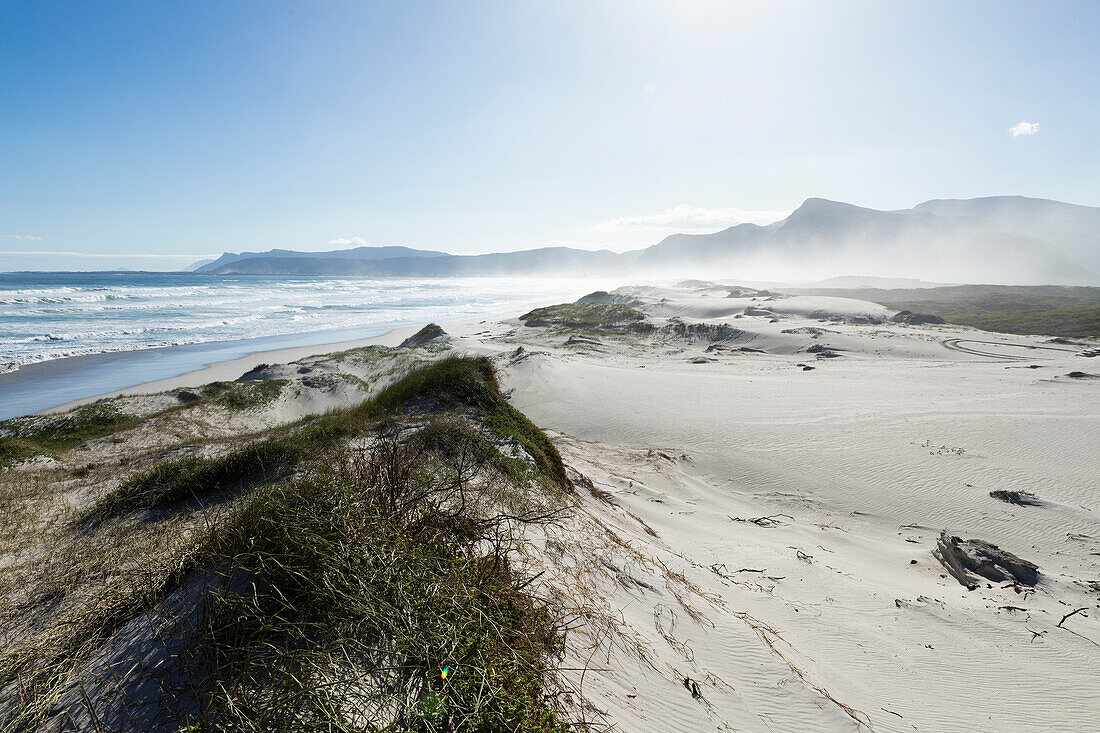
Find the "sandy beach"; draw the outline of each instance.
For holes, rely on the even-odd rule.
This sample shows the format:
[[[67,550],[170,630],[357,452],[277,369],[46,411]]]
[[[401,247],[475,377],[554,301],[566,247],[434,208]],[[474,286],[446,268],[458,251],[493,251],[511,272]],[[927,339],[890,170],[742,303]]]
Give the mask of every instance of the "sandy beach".
[[[447,353],[486,355],[495,360],[507,399],[553,438],[576,488],[576,501],[559,526],[532,537],[525,556],[535,593],[575,612],[561,664],[578,706],[591,718],[620,731],[1019,731],[1088,729],[1100,711],[1100,501],[1096,481],[1100,443],[1100,359],[1091,356],[1096,344],[982,332],[958,326],[891,322],[892,313],[875,303],[828,297],[786,297],[702,284],[683,288],[632,287],[597,296],[597,302],[626,304],[645,316],[644,329],[582,328],[507,319],[445,324]],[[403,329],[375,339],[264,352],[124,391],[123,403],[152,413],[176,402],[176,390],[218,380],[280,378],[292,384],[263,414],[246,416],[253,425],[276,426],[360,400],[386,382],[377,368],[321,353],[399,344],[417,329]],[[938,555],[944,536],[985,541],[1038,567],[1036,582],[952,574]],[[247,418],[215,413],[185,429],[230,436]],[[121,449],[102,440],[80,459],[109,460]],[[126,448],[155,447],[159,433],[149,428]],[[321,374],[348,375],[337,385],[307,381]],[[990,492],[1011,492],[1024,503],[1008,503]]]
[[[570,2],[80,3],[7,3],[0,22],[4,148],[0,207],[0,733],[1075,733],[1100,727],[1100,2]]]
[[[732,321],[745,331],[728,350],[657,343],[626,350],[603,342],[566,346],[561,339],[533,339],[542,350],[506,368],[514,403],[557,437],[567,461],[591,480],[600,496],[585,506],[595,547],[576,539],[566,552],[579,564],[586,558],[600,595],[633,648],[592,636],[592,652],[604,671],[588,672],[584,688],[623,730],[749,730],[1006,731],[1086,729],[1100,711],[1100,626],[1096,621],[1100,552],[1100,501],[1096,481],[1100,447],[1100,379],[1065,375],[1098,370],[1072,346],[946,326],[849,325],[792,315],[774,322],[766,314]],[[982,580],[970,591],[947,573],[933,553],[944,529],[950,535],[987,540],[1040,566],[1040,581],[1034,588]],[[652,307],[652,311],[722,320],[735,309],[701,293]],[[1039,498],[1036,506],[1014,506],[989,496],[995,490],[1029,492]],[[835,359],[806,354],[814,344],[828,344]],[[811,339],[805,329],[826,329]]]
[[[395,346],[418,330],[419,326],[396,329],[374,337],[341,341],[316,345],[254,351],[243,357],[210,363],[201,369],[186,372],[168,378],[137,384],[116,390],[69,401],[43,411],[45,414],[61,412],[102,399],[109,399],[123,396],[146,395],[189,386],[201,385],[216,381],[233,380],[261,364],[297,362],[308,357],[374,345]]]
[[[423,325],[390,328],[361,328],[371,335],[312,343],[317,337],[308,333],[239,341],[202,343],[61,358],[25,365],[15,370],[0,374],[0,395],[5,413],[0,419],[36,412],[57,413],[99,400],[128,395],[150,394],[171,389],[233,379],[262,363],[284,363],[322,354],[374,345],[395,346]],[[450,328],[458,329],[488,322],[481,319],[444,324]],[[163,378],[142,379],[150,373],[171,375]],[[511,313],[488,317],[495,320]]]

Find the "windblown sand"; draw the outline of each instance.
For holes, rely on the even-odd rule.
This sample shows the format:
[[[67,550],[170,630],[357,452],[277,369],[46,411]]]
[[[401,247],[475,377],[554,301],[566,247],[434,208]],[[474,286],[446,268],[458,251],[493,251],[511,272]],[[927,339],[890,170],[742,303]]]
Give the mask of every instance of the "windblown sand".
[[[544,560],[558,589],[585,589],[602,599],[606,619],[579,623],[570,637],[571,664],[589,669],[574,679],[591,705],[624,731],[983,731],[1090,730],[1100,714],[1100,379],[1065,377],[1070,371],[1100,372],[1100,359],[1083,358],[1078,347],[951,326],[850,325],[820,316],[876,314],[877,305],[823,298],[779,301],[768,315],[730,319],[752,300],[656,293],[644,298],[643,311],[735,325],[746,333],[724,348],[603,337],[565,347],[567,337],[511,323],[478,343],[528,342],[504,370],[514,404],[555,437],[566,461],[594,483],[571,532],[549,544]],[[1036,588],[986,581],[969,591],[947,574],[932,552],[941,532],[988,541],[1040,566]],[[1033,492],[1038,506],[1016,506],[989,497],[995,489]],[[819,358],[805,350],[817,344],[834,347],[839,358]]]
[[[869,323],[890,314],[877,304],[832,298],[729,297],[730,290],[629,288],[618,291],[657,323],[728,324],[738,330],[719,342],[645,334],[526,327],[519,321],[445,325],[456,351],[495,355],[512,402],[555,439],[578,487],[577,506],[561,528],[537,539],[529,558],[536,590],[570,613],[564,664],[574,702],[591,718],[621,731],[1081,731],[1095,729],[1100,713],[1100,382],[1100,357],[1089,358],[1089,347],[956,327]],[[1036,586],[981,580],[967,589],[932,554],[942,530],[965,539],[982,539],[1039,566]],[[274,425],[364,398],[351,381],[339,390],[297,390],[279,400],[267,417]],[[302,359],[306,353],[284,352],[221,365],[198,377],[232,379],[259,363]],[[296,376],[304,363],[319,373],[348,371],[349,365],[313,358],[270,368],[272,376]],[[1002,490],[1033,493],[1034,505],[1019,506],[989,496]],[[127,392],[146,393],[203,380],[188,376]]]

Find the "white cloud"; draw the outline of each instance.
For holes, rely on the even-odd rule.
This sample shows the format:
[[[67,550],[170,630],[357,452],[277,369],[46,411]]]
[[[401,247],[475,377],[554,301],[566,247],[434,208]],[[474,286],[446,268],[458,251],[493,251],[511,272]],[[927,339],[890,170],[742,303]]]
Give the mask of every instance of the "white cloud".
[[[360,237],[353,237],[349,238],[336,238],[328,241],[328,245],[345,246],[349,245],[364,246],[368,245],[367,241]]]
[[[1039,123],[1032,123],[1022,121],[1008,129],[1010,133],[1013,137],[1018,137],[1022,135],[1035,135],[1039,130]]]
[[[43,239],[43,236],[33,235],[5,234],[0,236],[7,238],[12,238],[17,240],[28,241],[39,241]]]

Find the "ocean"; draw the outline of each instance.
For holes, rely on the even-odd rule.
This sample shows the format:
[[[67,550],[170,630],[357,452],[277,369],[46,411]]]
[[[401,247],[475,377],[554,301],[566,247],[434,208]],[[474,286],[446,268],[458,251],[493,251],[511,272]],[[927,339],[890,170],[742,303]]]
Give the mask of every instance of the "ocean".
[[[490,278],[405,278],[252,276],[234,277],[188,273],[91,272],[87,273],[0,273],[0,420],[149,381],[168,378],[260,350],[321,344],[376,336],[399,327],[518,314],[531,307],[574,299],[602,284],[578,279]]]

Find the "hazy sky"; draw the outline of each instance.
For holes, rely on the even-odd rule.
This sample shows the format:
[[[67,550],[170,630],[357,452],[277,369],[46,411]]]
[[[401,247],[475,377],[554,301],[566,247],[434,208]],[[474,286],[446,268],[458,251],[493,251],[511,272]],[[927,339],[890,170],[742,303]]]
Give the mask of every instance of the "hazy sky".
[[[812,195],[879,208],[903,208],[930,198],[1020,194],[1100,206],[1100,3],[1012,2],[598,2],[219,2],[1,2],[0,7],[0,270],[19,252],[75,252],[61,259],[115,265],[117,254],[183,254],[179,260],[131,259],[155,267],[186,263],[205,253],[271,248],[326,249],[359,241],[473,253],[557,244],[624,249],[651,244],[672,231],[713,231],[738,222],[776,219]]]

